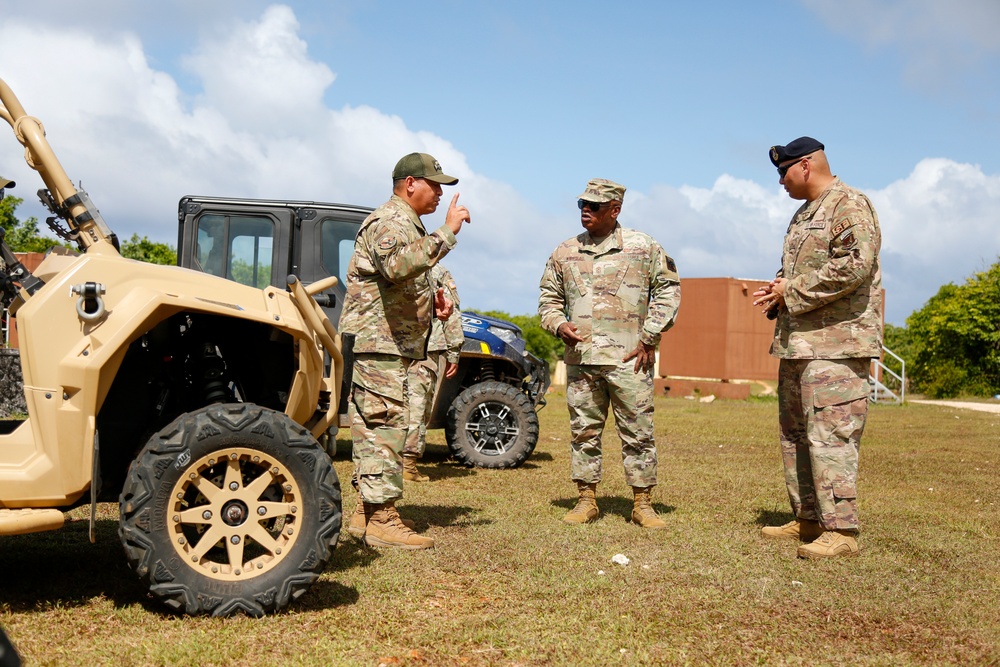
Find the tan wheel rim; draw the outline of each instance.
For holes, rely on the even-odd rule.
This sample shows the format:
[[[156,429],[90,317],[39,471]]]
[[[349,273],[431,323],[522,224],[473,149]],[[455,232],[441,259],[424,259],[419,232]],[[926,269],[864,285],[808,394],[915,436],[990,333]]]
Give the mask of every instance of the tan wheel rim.
[[[286,556],[298,537],[303,498],[294,477],[283,465],[257,450],[242,448],[226,448],[205,456],[188,466],[171,491],[170,515],[168,521],[170,540],[176,552],[183,561],[206,576],[221,580],[235,581],[255,577],[273,568]]]

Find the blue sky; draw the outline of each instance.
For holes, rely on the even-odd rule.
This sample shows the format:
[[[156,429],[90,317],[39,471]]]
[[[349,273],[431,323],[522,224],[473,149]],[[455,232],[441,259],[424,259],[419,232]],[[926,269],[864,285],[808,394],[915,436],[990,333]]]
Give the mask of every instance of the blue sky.
[[[834,172],[872,197],[884,228],[882,259],[888,321],[900,325],[946,282],[960,282],[1000,257],[1000,4],[993,0],[878,0],[731,2],[465,2],[446,0],[418,5],[373,1],[267,3],[255,0],[78,2],[42,0],[0,7],[0,75],[44,126],[70,177],[81,182],[120,237],[135,233],[175,244],[177,199],[187,194],[326,200],[377,206],[388,197],[390,172],[398,157],[414,150],[430,152],[463,181],[456,187],[474,217],[446,262],[456,277],[465,307],[534,313],[543,263],[557,243],[580,231],[575,199],[591,177],[611,178],[628,186],[621,222],[652,234],[675,259],[682,277],[770,278],[779,265],[782,235],[797,204],[784,194],[766,154],[769,146],[807,134],[824,141]],[[0,173],[19,181],[20,214],[45,217],[31,193],[42,184],[24,164],[19,146],[8,133]],[[431,229],[444,221],[441,210],[426,220]]]

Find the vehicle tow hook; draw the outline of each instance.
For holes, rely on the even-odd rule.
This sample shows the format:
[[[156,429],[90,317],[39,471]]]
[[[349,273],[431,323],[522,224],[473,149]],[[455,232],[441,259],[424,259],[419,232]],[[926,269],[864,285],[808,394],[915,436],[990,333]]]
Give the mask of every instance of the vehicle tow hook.
[[[76,306],[78,317],[85,322],[95,322],[101,320],[106,314],[105,305],[102,297],[106,292],[106,288],[102,283],[87,282],[79,285],[72,286],[70,296],[78,295]]]

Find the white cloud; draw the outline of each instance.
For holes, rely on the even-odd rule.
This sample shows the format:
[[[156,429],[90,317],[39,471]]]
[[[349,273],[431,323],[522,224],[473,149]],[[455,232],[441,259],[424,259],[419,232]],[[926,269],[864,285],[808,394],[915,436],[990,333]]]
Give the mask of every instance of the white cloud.
[[[264,131],[269,137],[298,136],[317,131],[327,111],[323,106],[322,97],[325,90],[336,78],[327,65],[309,60],[306,43],[298,35],[299,25],[291,8],[276,4],[266,10],[259,21],[235,24],[231,33],[222,39],[203,41],[195,54],[185,59],[185,64],[203,84],[204,93],[197,103],[219,111],[235,129],[256,134]]]
[[[90,30],[54,29],[28,21],[7,20],[0,24],[0,55],[5,77],[30,114],[42,118],[56,153],[72,179],[82,181],[113,229],[125,238],[134,233],[175,244],[177,200],[187,194],[318,200],[377,205],[389,195],[391,168],[400,156],[411,151],[432,152],[460,182],[426,223],[439,226],[451,193],[458,190],[474,221],[460,233],[458,249],[445,260],[457,278],[464,305],[522,314],[535,311],[538,283],[546,259],[558,242],[579,232],[579,214],[570,198],[555,212],[526,199],[508,184],[474,170],[460,148],[443,137],[409,128],[404,119],[365,105],[332,109],[321,102],[336,78],[329,66],[310,59],[294,13],[281,6],[268,9],[257,20],[231,24],[194,49],[187,63],[202,88],[198,95],[188,98],[175,79],[153,65],[142,42],[133,33],[109,30],[96,39]],[[884,235],[883,260],[889,322],[900,323],[948,281],[957,282],[995,261],[1000,250],[1000,230],[994,212],[1000,210],[1000,178],[971,165],[930,158],[919,163],[909,175],[870,195],[880,214]],[[710,188],[658,184],[645,192],[629,190],[621,221],[653,235],[676,260],[681,276],[767,278],[779,267],[782,237],[796,205],[779,189],[722,174]],[[30,195],[41,183],[20,159],[11,135],[0,131],[2,173],[20,182],[15,194],[28,200],[20,214],[44,216]]]
[[[835,31],[860,40],[872,48],[895,47],[905,56],[905,77],[909,82],[943,88],[955,84],[956,73],[964,69],[986,66],[1000,51],[997,35],[1000,30],[1000,4],[994,0],[953,0],[949,2],[934,0],[845,0],[834,3],[823,0],[802,0],[803,4],[812,10]]]
[[[882,261],[884,281],[887,291],[887,320],[902,325],[906,317],[920,307],[946,283],[961,283],[974,272],[984,269],[1000,259],[1000,175],[985,175],[978,165],[961,164],[945,159],[923,159],[907,177],[890,184],[884,189],[868,193],[879,214],[883,233]]]

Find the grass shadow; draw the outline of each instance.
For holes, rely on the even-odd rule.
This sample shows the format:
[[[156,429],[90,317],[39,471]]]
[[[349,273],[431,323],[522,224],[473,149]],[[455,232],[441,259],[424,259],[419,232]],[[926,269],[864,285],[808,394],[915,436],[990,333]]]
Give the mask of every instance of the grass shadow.
[[[70,521],[62,530],[4,537],[0,543],[0,568],[4,603],[13,611],[29,612],[52,607],[90,606],[94,598],[104,597],[120,608],[138,603],[151,610],[163,611],[163,607],[151,600],[128,565],[117,534],[118,522],[110,519],[100,519],[95,522],[96,543],[90,544],[87,521]]]
[[[355,537],[346,531],[346,523],[340,534],[340,539],[328,562],[326,570],[341,570],[368,566],[375,562],[380,556],[379,552],[366,546],[361,539]]]
[[[400,515],[414,521],[416,532],[422,532],[431,526],[442,527],[465,527],[475,525],[487,525],[493,523],[493,519],[475,519],[475,515],[479,514],[480,510],[467,506],[443,505],[431,505],[422,504],[404,506]]]
[[[356,588],[352,586],[345,586],[337,581],[321,578],[314,583],[305,594],[287,609],[292,609],[297,613],[304,611],[318,611],[356,604],[360,596]]]
[[[598,495],[597,503],[602,516],[606,514],[631,517],[633,506],[633,499],[623,496],[603,496]],[[576,497],[562,498],[551,501],[553,506],[569,510],[573,508],[578,500],[577,496]],[[657,514],[666,515],[676,511],[676,506],[653,502],[652,505]]]
[[[757,508],[756,515],[755,524],[759,526],[781,526],[795,519],[795,515],[788,511],[769,510],[761,508]]]

